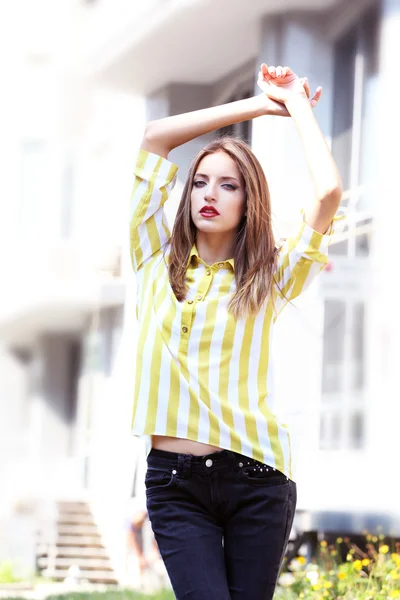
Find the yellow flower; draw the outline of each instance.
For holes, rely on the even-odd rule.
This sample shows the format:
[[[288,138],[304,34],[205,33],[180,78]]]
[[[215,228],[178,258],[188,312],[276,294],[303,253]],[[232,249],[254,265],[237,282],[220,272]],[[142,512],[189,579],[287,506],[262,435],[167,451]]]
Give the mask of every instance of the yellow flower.
[[[306,558],[303,556],[299,556],[298,555],[297,560],[301,565],[305,565],[306,563]]]
[[[367,558],[365,558],[361,561],[363,566],[368,566],[370,564],[370,560]]]
[[[353,558],[351,554],[349,552],[346,557],[347,562],[348,561],[352,561]]]
[[[327,589],[331,588],[333,584],[331,584],[333,583],[329,581],[325,581],[324,584],[324,588],[328,588]]]
[[[354,560],[353,567],[358,571],[360,571],[362,568],[362,562],[360,560],[356,560],[355,562]]]
[[[372,536],[372,540],[375,544],[378,540],[377,536]]]
[[[324,540],[320,542],[321,547],[325,547],[323,548],[327,547],[327,542],[328,541]]]
[[[379,537],[380,541],[381,540],[385,539],[385,535],[384,534],[380,534]]]
[[[346,578],[346,573],[344,572],[339,572],[338,575],[338,579],[342,580]]]
[[[314,590],[317,590],[315,591],[322,589],[322,585],[321,583],[317,583],[312,586]]]
[[[397,558],[400,558],[400,556],[396,553],[392,553],[391,556],[392,560],[396,562]]]
[[[340,537],[338,537],[336,541],[338,544],[342,543],[343,541],[344,540]]]
[[[379,548],[379,552],[382,554],[387,554],[389,551],[389,546],[387,545],[383,545]]]
[[[400,596],[400,590],[394,590],[389,593],[389,597],[394,598],[399,598]]]
[[[392,579],[394,580],[398,580],[400,576],[399,575],[396,570],[391,570],[389,574]]]
[[[330,595],[330,594],[326,589],[323,594],[324,597],[329,597]]]

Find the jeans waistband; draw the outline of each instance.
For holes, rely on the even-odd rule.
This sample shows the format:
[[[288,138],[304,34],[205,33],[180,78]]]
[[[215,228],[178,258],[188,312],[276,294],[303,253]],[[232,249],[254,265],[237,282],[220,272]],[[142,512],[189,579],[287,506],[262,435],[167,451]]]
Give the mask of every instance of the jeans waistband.
[[[190,477],[192,471],[201,474],[208,474],[214,471],[229,467],[236,471],[245,465],[262,464],[256,460],[226,449],[202,456],[191,455],[191,454],[178,453],[152,448],[147,458],[147,462],[150,466],[153,463],[162,465],[169,468],[176,470],[180,477]]]

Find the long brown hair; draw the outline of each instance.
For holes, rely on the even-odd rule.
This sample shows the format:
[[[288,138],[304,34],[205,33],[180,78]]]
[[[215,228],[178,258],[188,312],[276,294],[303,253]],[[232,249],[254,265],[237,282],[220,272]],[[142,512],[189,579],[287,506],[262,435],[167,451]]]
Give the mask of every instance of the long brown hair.
[[[265,174],[258,160],[245,142],[231,137],[223,137],[210,143],[196,156],[191,165],[176,216],[170,242],[171,247],[168,268],[170,284],[178,301],[184,301],[189,287],[185,282],[186,269],[192,247],[196,240],[197,230],[191,217],[191,195],[194,178],[201,160],[206,156],[222,150],[233,159],[237,165],[245,183],[247,214],[240,223],[233,246],[233,252],[236,286],[236,290],[229,302],[228,309],[236,319],[257,314],[266,298],[272,291],[273,276],[277,258],[277,251],[272,229],[270,196]]]

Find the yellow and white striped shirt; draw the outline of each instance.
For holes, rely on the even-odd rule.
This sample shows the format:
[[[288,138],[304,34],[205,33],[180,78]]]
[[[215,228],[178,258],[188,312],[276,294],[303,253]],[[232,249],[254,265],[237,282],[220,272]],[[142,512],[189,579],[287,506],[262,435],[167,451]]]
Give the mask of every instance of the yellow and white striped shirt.
[[[275,288],[274,303],[268,297],[256,316],[236,320],[227,310],[228,301],[235,290],[234,259],[208,265],[200,258],[194,244],[187,267],[188,294],[184,301],[178,302],[170,285],[167,266],[170,234],[163,207],[176,181],[177,166],[162,157],[140,150],[135,169],[135,179],[131,202],[130,224],[131,258],[137,281],[137,298],[138,338],[132,433],[138,436],[163,435],[190,439],[244,454],[276,468],[292,479],[290,439],[288,430],[271,410],[273,394],[271,347],[271,330],[276,316],[288,301],[299,295],[327,263],[327,248],[333,228],[325,235],[318,234],[302,220],[299,230],[280,249],[276,280],[285,297]]]

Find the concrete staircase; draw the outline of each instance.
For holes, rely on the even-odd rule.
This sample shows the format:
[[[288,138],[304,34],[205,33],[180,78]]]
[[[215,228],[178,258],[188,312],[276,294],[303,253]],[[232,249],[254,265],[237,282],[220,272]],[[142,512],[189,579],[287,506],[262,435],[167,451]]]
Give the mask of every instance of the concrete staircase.
[[[89,507],[85,502],[57,502],[57,510],[58,516],[56,524],[56,532],[55,545],[49,545],[38,544],[37,560],[39,571],[44,576],[59,581],[63,580],[68,576],[86,580],[91,583],[118,584],[118,581],[112,568],[93,517]]]

